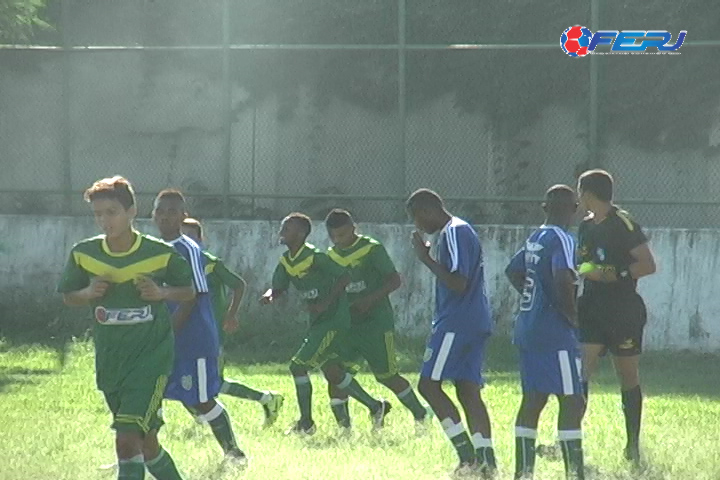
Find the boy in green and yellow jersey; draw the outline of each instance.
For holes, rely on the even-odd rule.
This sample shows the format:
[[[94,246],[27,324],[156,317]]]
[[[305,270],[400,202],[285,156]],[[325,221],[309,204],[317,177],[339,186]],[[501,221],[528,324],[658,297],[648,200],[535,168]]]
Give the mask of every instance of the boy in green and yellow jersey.
[[[144,479],[146,467],[156,479],[177,480],[181,478],[171,457],[159,444],[157,434],[162,424],[161,403],[174,358],[174,341],[172,324],[166,301],[191,301],[195,296],[190,265],[171,245],[133,230],[133,221],[137,211],[134,192],[127,179],[117,176],[96,181],[85,193],[84,197],[91,205],[96,221],[105,234],[81,241],[73,247],[58,288],[66,304],[72,306],[90,306],[94,313],[93,337],[95,346],[97,386],[103,393],[113,416],[113,427],[116,432],[116,447],[119,479],[135,480]]]
[[[294,379],[301,418],[287,433],[311,434],[315,432],[315,424],[312,417],[312,387],[308,373],[310,369],[320,367],[329,383],[357,400],[368,408],[375,428],[381,427],[390,407],[390,403],[372,398],[341,365],[339,357],[349,334],[350,314],[345,288],[350,282],[348,271],[330,259],[328,255],[305,241],[312,230],[310,219],[305,215],[293,212],[283,220],[280,232],[280,242],[289,248],[282,256],[273,276],[272,287],[261,298],[262,304],[270,304],[292,285],[300,292],[310,314],[310,325],[304,343],[291,361],[290,371]]]
[[[345,287],[350,304],[351,320],[350,335],[345,346],[344,359],[352,361],[363,359],[367,361],[378,382],[392,390],[403,405],[407,407],[417,422],[424,422],[429,412],[420,402],[408,381],[399,375],[394,344],[394,314],[388,295],[400,287],[402,280],[384,246],[376,240],[367,236],[357,234],[356,226],[349,212],[339,209],[333,209],[326,218],[326,228],[333,245],[328,252],[331,259],[349,270],[351,282]],[[330,387],[330,393],[332,410],[339,424],[346,428],[350,426],[350,420],[346,397],[338,389]]]
[[[227,268],[223,261],[206,250],[203,241],[203,226],[199,221],[193,218],[186,218],[183,222],[183,233],[191,238],[201,246],[206,260],[205,270],[215,318],[217,323],[221,346],[220,365],[220,374],[222,382],[220,392],[237,398],[250,400],[258,402],[262,405],[265,417],[264,426],[268,427],[274,424],[278,417],[284,401],[284,397],[278,393],[269,391],[261,392],[235,380],[224,378],[224,359],[222,348],[225,333],[234,333],[239,328],[238,313],[245,292],[246,282],[241,276]],[[229,302],[226,288],[232,292]]]

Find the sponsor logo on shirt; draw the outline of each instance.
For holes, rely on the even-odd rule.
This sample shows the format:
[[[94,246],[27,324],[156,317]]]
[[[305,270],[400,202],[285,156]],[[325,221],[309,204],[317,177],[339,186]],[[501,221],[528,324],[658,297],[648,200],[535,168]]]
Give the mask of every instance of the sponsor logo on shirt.
[[[364,291],[367,287],[365,282],[363,281],[359,281],[357,282],[353,282],[347,285],[345,289],[347,293],[358,293]]]
[[[313,300],[318,298],[319,294],[318,290],[316,289],[311,289],[313,290],[309,290],[302,292],[301,297],[306,300]]]
[[[96,307],[94,313],[97,322],[106,325],[130,325],[152,321],[154,318],[151,306],[147,306],[138,308],[116,309],[107,309],[102,306]]]
[[[193,379],[191,375],[186,375],[181,377],[181,387],[187,391],[191,390],[193,383]]]

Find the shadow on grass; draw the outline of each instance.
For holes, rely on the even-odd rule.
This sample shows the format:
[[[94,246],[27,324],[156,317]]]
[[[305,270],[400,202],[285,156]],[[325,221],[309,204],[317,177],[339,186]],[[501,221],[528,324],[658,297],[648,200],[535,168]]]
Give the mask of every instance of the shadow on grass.
[[[28,368],[10,367],[11,368],[0,367],[0,394],[6,391],[9,387],[17,385],[33,385],[38,383],[38,379],[33,377],[52,375],[59,373],[55,370],[39,368],[39,369]]]

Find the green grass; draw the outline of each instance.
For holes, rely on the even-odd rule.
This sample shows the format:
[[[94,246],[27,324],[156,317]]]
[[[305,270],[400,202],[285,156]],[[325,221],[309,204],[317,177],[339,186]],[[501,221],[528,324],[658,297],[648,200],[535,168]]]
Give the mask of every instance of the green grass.
[[[262,413],[259,405],[223,396],[241,441],[251,458],[250,468],[244,474],[217,474],[221,455],[209,429],[195,424],[178,404],[165,402],[166,425],[160,437],[188,479],[234,478],[259,479],[431,479],[448,478],[457,460],[436,422],[427,437],[415,438],[410,414],[398,406],[388,418],[387,429],[372,436],[367,415],[359,405],[350,405],[355,421],[355,434],[350,440],[337,440],[321,377],[314,375],[317,434],[309,439],[283,437],[282,430],[294,420],[296,413],[292,381],[285,373],[285,362],[256,365],[230,363],[227,374],[253,386],[283,391],[287,400],[277,426],[267,431],[260,429]],[[92,349],[88,343],[71,343],[61,369],[57,351],[45,346],[0,344],[0,477],[4,480],[27,479],[113,479],[115,474],[97,467],[114,461],[112,432],[108,427],[110,419],[101,395],[94,389]],[[720,479],[720,357],[683,354],[665,355],[655,354],[644,357],[643,368],[646,398],[642,441],[648,466],[643,474],[633,474],[621,459],[624,430],[614,375],[607,365],[592,388],[590,408],[585,423],[585,457],[592,473],[588,478],[617,479]],[[512,347],[503,340],[495,339],[489,355],[487,377],[490,383],[484,391],[494,427],[494,440],[503,478],[511,478],[513,462],[513,421],[520,397]],[[561,462],[538,458],[536,479],[563,478]],[[541,421],[540,442],[548,443],[554,438],[555,402],[551,402]],[[422,347],[408,342],[401,363],[406,371],[415,372]],[[361,375],[360,381],[375,395],[390,394],[367,375]],[[252,352],[246,350],[230,356],[231,360],[253,358]],[[417,374],[407,373],[412,383],[417,381]]]

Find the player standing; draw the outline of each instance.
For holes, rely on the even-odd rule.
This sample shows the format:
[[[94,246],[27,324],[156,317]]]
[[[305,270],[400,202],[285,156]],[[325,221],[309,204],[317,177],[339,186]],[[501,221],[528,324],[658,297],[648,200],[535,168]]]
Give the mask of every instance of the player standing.
[[[280,240],[288,249],[282,256],[273,276],[272,287],[260,298],[263,304],[269,304],[287,291],[291,284],[300,291],[310,314],[310,326],[303,344],[291,361],[290,371],[294,379],[301,419],[286,433],[314,434],[316,427],[312,415],[312,386],[308,373],[310,369],[320,367],[328,382],[353,397],[368,408],[375,428],[382,426],[385,416],[392,408],[388,402],[375,399],[364,390],[353,376],[342,368],[337,360],[348,334],[350,323],[350,312],[345,289],[350,282],[350,277],[346,269],[335,263],[327,255],[306,241],[311,231],[311,220],[301,213],[292,213],[283,220],[279,234]]]
[[[328,252],[330,258],[350,271],[351,281],[345,289],[350,303],[351,325],[344,360],[354,360],[359,357],[364,358],[368,363],[378,382],[389,388],[413,415],[416,422],[423,422],[428,414],[427,410],[420,402],[408,381],[399,375],[394,344],[394,314],[388,295],[400,287],[401,279],[384,246],[375,239],[357,234],[355,224],[349,212],[336,208],[327,215],[325,223],[329,236],[334,245]],[[346,395],[330,386],[331,407],[339,425],[345,428],[351,427]]]
[[[163,239],[171,244],[191,264],[194,284],[197,294],[195,301],[172,305],[175,336],[175,361],[165,394],[166,398],[180,401],[188,410],[198,413],[200,420],[209,424],[227,459],[241,466],[247,463],[246,455],[239,447],[232,429],[229,416],[222,404],[216,401],[220,388],[219,361],[219,340],[209,296],[203,256],[200,247],[191,239],[181,233],[182,221],[187,217],[185,199],[180,191],[169,189],[159,193],[154,202],[153,217]]]
[[[532,478],[535,464],[535,444],[539,419],[550,395],[556,395],[559,401],[558,434],[568,479],[584,480],[584,469],[581,426],[585,403],[581,382],[581,351],[577,330],[575,254],[575,241],[567,231],[577,210],[578,205],[574,191],[566,185],[555,185],[547,191],[543,207],[546,213],[545,223],[530,235],[523,247],[517,252],[506,269],[506,273],[513,286],[522,296],[514,332],[514,342],[520,352],[520,369],[523,395],[515,426],[516,446],[515,479]]]
[[[479,390],[483,384],[482,371],[485,344],[492,331],[492,321],[489,304],[485,291],[482,249],[476,232],[468,223],[450,214],[438,194],[428,189],[419,189],[408,198],[406,207],[418,230],[413,232],[412,245],[419,259],[436,277],[436,302],[431,335],[428,342],[418,390],[429,403],[460,457],[460,469],[477,468],[484,474],[491,474],[497,468],[492,444],[490,419]],[[441,387],[445,379],[454,382],[458,399],[465,412],[470,434],[464,428],[458,409]],[[424,240],[421,232],[432,234],[439,232],[436,259],[430,255],[430,244]]]
[[[173,335],[170,316],[165,301],[191,301],[194,295],[190,265],[166,243],[134,231],[133,221],[137,213],[135,194],[127,179],[117,176],[99,180],[86,190],[83,198],[91,204],[95,219],[104,234],[77,243],[73,248],[58,287],[66,304],[72,306],[90,305],[94,312],[93,336],[96,356],[96,381],[113,415],[113,427],[116,431],[116,448],[120,479],[138,480],[145,478],[145,468],[158,479],[177,480],[181,478],[170,455],[159,444],[157,434],[163,423],[161,412],[162,397],[173,362]]]
[[[582,264],[578,271],[584,278],[583,292],[578,301],[580,340],[583,344],[584,380],[588,381],[596,370],[601,356],[608,350],[613,356],[613,362],[621,384],[621,395],[626,427],[627,441],[624,453],[627,459],[636,463],[640,460],[639,439],[641,422],[642,402],[639,374],[639,356],[641,352],[643,331],[646,320],[646,308],[643,300],[636,291],[637,280],[656,271],[654,258],[641,227],[625,212],[612,203],[613,195],[613,178],[608,172],[601,170],[591,170],[580,175],[578,183],[578,194],[583,209],[590,213],[579,227],[579,252]],[[587,396],[587,382],[584,389]]]
[[[268,427],[274,424],[277,419],[284,400],[283,396],[275,392],[266,391],[261,392],[235,380],[225,379],[224,374],[224,357],[223,353],[224,333],[233,333],[239,328],[238,311],[242,301],[246,287],[246,282],[242,277],[227,268],[223,261],[206,250],[202,251],[205,258],[205,271],[215,319],[219,336],[220,350],[220,376],[221,382],[220,393],[229,395],[237,398],[250,400],[260,403],[264,412],[264,427]],[[182,227],[183,233],[195,241],[203,249],[203,226],[198,220],[191,218],[185,218]],[[232,292],[230,303],[227,298],[226,288]]]

